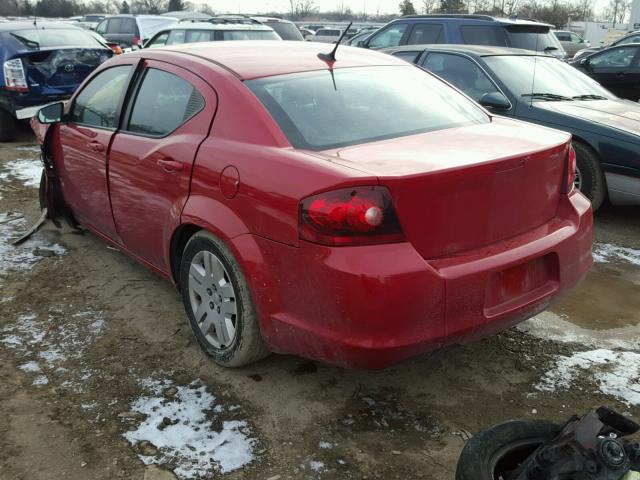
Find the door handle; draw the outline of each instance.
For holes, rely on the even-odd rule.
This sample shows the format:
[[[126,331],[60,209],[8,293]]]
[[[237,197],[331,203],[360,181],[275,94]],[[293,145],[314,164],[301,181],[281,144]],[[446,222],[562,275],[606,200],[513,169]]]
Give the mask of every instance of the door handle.
[[[157,165],[162,168],[165,172],[170,173],[176,173],[182,171],[184,167],[183,163],[174,160],[168,159],[161,159],[157,161]]]
[[[104,152],[105,148],[104,145],[98,142],[91,142],[87,144],[87,146],[91,151],[96,152]]]

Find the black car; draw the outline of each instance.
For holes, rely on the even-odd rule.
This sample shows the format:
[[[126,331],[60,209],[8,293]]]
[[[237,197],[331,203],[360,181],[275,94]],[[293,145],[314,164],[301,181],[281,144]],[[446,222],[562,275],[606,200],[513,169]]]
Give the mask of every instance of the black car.
[[[570,132],[574,137],[573,143],[577,156],[576,186],[591,199],[594,209],[598,208],[607,196],[613,204],[640,204],[640,105],[631,101],[619,99],[592,79],[567,64],[552,57],[522,50],[504,48],[456,45],[414,46],[384,50],[389,53],[416,64],[444,79],[495,114],[512,117]]]
[[[640,100],[640,44],[625,44],[603,50],[569,63],[588,75],[619,97],[635,101]]]
[[[578,51],[573,58],[575,60],[587,55],[600,51],[606,48],[633,43],[640,43],[640,31],[634,31],[622,37],[608,45],[593,47],[586,48]]]

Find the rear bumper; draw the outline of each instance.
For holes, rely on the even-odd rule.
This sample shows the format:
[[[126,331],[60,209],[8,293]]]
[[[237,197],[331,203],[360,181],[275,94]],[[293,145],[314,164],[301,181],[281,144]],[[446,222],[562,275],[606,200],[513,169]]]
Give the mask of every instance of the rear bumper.
[[[590,202],[578,192],[569,197],[563,196],[556,217],[550,222],[523,235],[459,255],[433,260],[424,260],[409,243],[354,247],[326,247],[303,242],[298,249],[250,235],[236,237],[233,246],[242,262],[254,296],[264,338],[273,351],[299,355],[346,367],[378,369],[449,344],[462,344],[510,327],[542,311],[575,286],[590,270],[593,222]]]
[[[40,108],[55,102],[68,100],[74,91],[70,89],[69,93],[62,94],[42,95],[36,95],[27,93],[3,92],[0,99],[0,106],[20,120],[24,119],[28,119],[34,116]]]

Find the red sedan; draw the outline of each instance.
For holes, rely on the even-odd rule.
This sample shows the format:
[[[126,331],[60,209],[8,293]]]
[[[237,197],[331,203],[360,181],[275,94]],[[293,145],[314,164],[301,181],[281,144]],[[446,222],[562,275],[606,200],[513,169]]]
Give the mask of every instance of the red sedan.
[[[114,58],[95,71],[64,108],[60,103],[40,111],[40,122],[53,124],[45,138],[47,206],[53,216],[66,212],[79,223],[178,285],[197,341],[222,366],[240,366],[264,357],[269,351],[290,353],[349,367],[382,368],[409,357],[454,343],[462,343],[505,329],[545,309],[584,277],[591,266],[592,214],[588,200],[573,188],[574,155],[569,134],[491,115],[456,90],[430,74],[393,57],[361,49],[339,48],[335,63],[317,56],[328,47],[310,43],[224,42],[136,52]]]

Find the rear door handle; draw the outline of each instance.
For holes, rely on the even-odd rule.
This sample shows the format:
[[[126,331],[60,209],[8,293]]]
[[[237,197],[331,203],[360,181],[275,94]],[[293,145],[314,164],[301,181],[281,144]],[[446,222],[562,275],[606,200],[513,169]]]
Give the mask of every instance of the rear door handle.
[[[183,163],[174,160],[168,159],[161,159],[157,161],[157,165],[162,168],[165,172],[170,173],[174,173],[182,171],[184,167]]]
[[[98,142],[91,142],[87,144],[87,146],[91,151],[96,152],[104,152],[105,148],[104,145]]]

